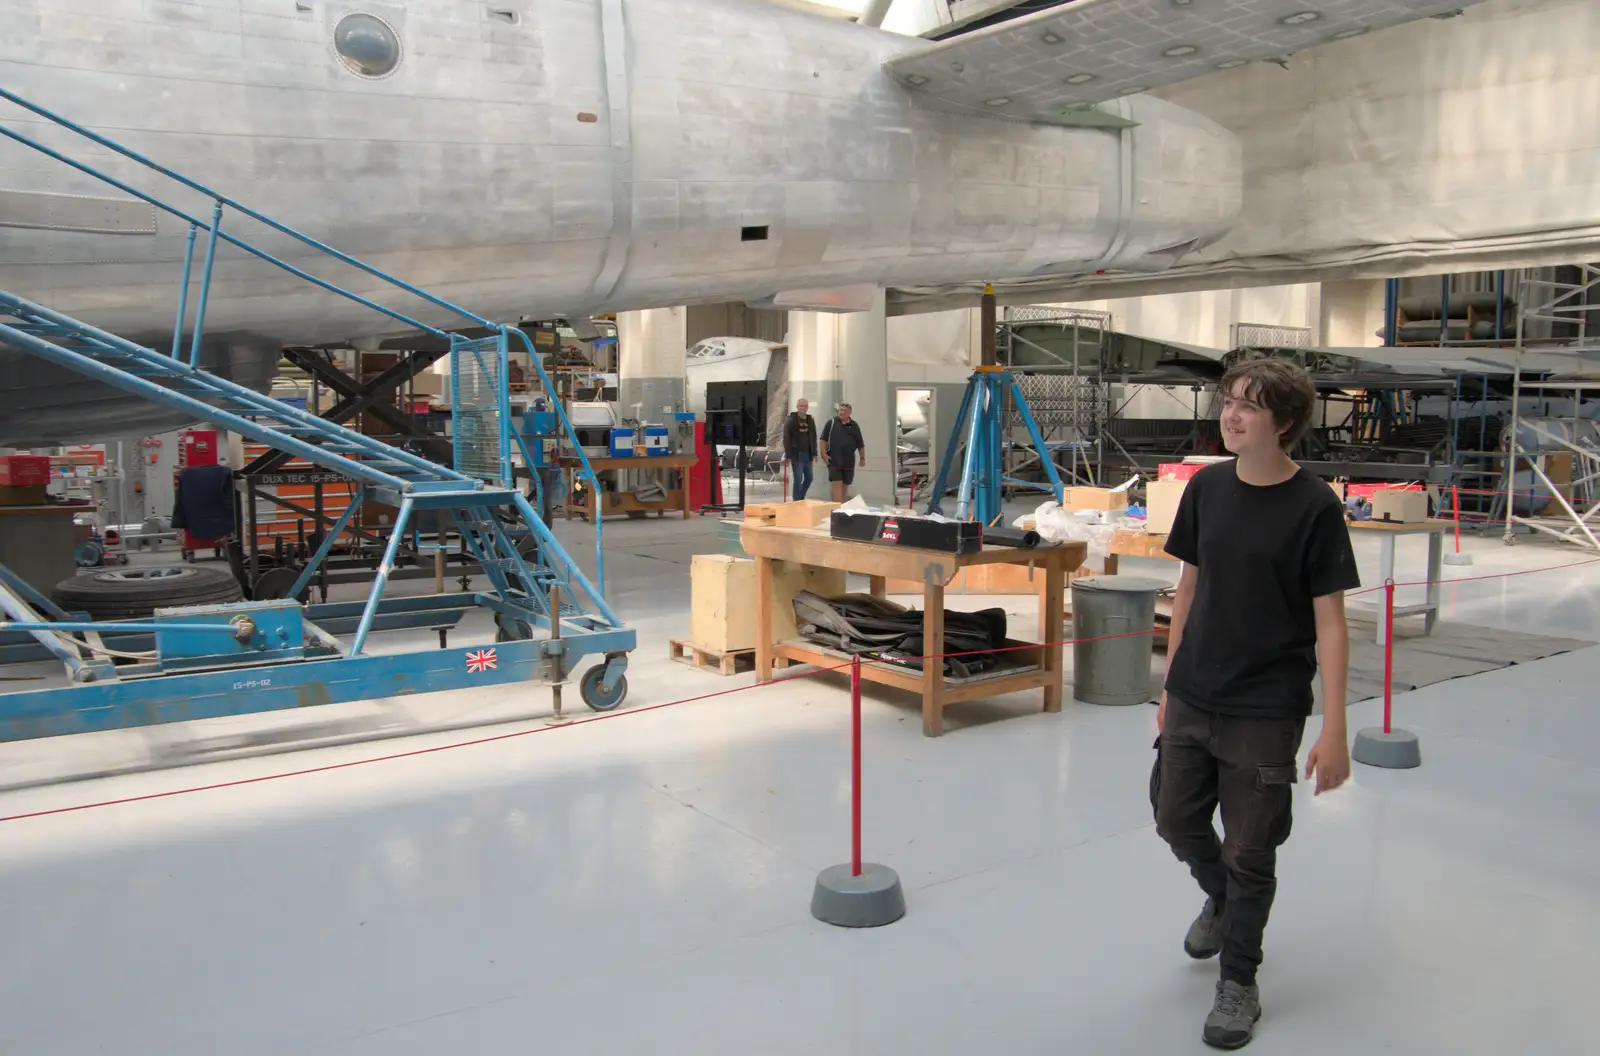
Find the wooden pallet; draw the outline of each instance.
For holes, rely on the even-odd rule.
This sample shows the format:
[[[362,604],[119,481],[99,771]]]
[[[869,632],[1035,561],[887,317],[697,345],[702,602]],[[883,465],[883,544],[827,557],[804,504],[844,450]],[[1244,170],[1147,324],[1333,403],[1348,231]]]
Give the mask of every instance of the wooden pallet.
[[[669,639],[669,655],[671,659],[692,667],[718,670],[725,676],[754,670],[755,652],[754,648],[730,651],[723,653],[699,647],[688,641],[679,639]]]

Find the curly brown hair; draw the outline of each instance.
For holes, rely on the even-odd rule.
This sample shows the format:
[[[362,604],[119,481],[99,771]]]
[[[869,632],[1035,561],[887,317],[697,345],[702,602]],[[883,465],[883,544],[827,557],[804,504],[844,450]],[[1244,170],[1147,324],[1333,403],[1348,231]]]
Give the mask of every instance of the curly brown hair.
[[[1226,371],[1219,386],[1224,395],[1236,392],[1236,384],[1242,381],[1245,386],[1241,395],[1269,410],[1280,431],[1280,444],[1284,450],[1291,450],[1309,429],[1317,395],[1310,375],[1302,366],[1289,360],[1278,358],[1257,358],[1238,363]]]

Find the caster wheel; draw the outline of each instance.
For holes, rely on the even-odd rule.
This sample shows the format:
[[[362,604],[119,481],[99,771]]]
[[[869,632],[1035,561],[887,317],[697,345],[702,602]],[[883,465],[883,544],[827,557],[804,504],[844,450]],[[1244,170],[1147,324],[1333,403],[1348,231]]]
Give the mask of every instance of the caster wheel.
[[[605,665],[598,664],[588,670],[581,678],[579,688],[581,698],[588,707],[597,712],[605,712],[613,710],[619,706],[625,698],[628,689],[626,675],[619,676],[615,686],[608,694],[603,686],[602,681]]]
[[[509,632],[505,623],[497,621],[495,641],[501,643],[526,640],[532,637],[531,627],[525,622],[518,620],[508,621],[513,625]]]

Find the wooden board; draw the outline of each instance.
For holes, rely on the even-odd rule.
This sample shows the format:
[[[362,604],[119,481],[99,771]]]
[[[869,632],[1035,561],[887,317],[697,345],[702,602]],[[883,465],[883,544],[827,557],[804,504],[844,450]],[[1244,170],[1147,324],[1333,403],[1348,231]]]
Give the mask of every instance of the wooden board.
[[[1168,536],[1137,529],[1118,529],[1114,534],[1110,552],[1122,556],[1126,556],[1171,559],[1165,551]]]
[[[679,639],[669,639],[669,657],[673,660],[691,667],[719,671],[724,677],[753,670],[755,663],[755,649],[751,648],[720,652],[701,648],[690,642]]]

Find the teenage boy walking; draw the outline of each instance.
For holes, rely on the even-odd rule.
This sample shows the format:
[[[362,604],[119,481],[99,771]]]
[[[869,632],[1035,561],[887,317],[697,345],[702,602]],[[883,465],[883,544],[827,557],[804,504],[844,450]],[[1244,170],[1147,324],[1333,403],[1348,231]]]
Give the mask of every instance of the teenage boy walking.
[[[1320,663],[1324,710],[1321,734],[1307,755],[1306,778],[1315,774],[1317,795],[1345,783],[1350,772],[1345,703],[1348,649],[1343,593],[1360,585],[1342,505],[1327,484],[1298,466],[1287,453],[1309,426],[1317,395],[1305,370],[1284,360],[1262,359],[1235,365],[1223,378],[1222,440],[1235,459],[1208,466],[1189,479],[1165,551],[1182,562],[1171,622],[1166,683],[1157,716],[1159,734],[1152,795],[1159,834],[1186,865],[1206,896],[1205,906],[1186,934],[1184,950],[1196,960],[1222,955],[1214,1005],[1203,1026],[1203,1041],[1230,1050],[1249,1044],[1262,1011],[1256,975],[1276,886],[1276,850],[1289,837],[1296,758],[1312,703],[1312,683]],[[1219,843],[1211,819],[1220,804],[1224,836]]]

